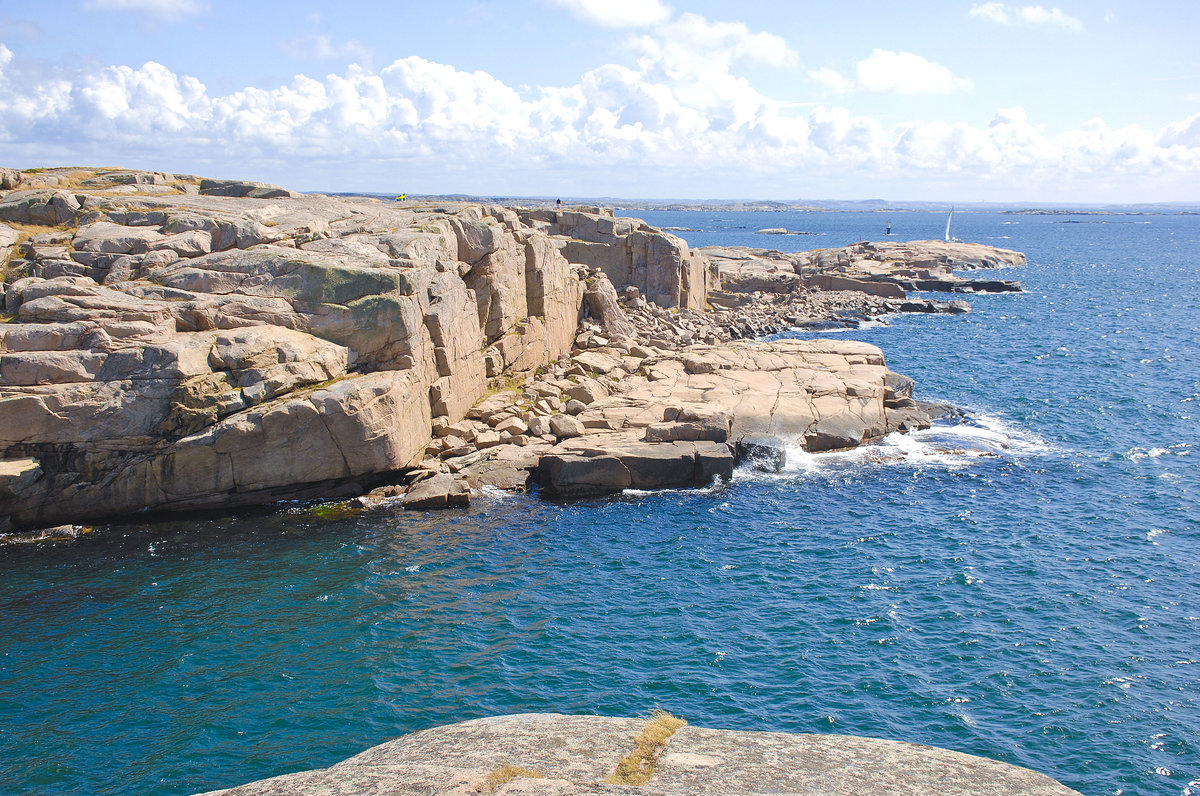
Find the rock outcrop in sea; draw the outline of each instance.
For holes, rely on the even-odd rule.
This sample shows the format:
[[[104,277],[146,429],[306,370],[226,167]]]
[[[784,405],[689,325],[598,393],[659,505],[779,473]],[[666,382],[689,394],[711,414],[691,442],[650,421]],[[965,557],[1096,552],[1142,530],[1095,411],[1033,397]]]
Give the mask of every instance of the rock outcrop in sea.
[[[900,796],[1078,796],[1077,792],[1036,771],[948,750],[902,742],[849,736],[736,731],[694,727],[675,719],[654,733],[656,720],[549,714],[522,714],[473,720],[413,733],[375,747],[328,768],[285,775],[200,796],[315,796],[319,794],[495,794],[652,794],[662,796],[693,794],[790,794],[808,796],[855,796],[872,793]]]
[[[821,249],[794,253],[742,247],[706,247],[701,250],[717,268],[722,289],[709,293],[716,321],[737,336],[749,338],[796,328],[811,328],[832,325],[856,325],[860,320],[898,312],[959,314],[971,311],[967,301],[909,298],[908,292],[982,293],[1020,291],[1020,284],[1014,281],[970,279],[953,272],[1024,265],[1024,254],[975,243],[931,241],[889,242],[863,242],[837,249]]]
[[[877,259],[833,252],[793,255],[745,250],[694,251],[676,236],[598,208],[526,209],[453,203],[430,205],[293,193],[278,186],[150,172],[74,169],[21,172],[0,170],[0,255],[3,259],[3,314],[0,321],[0,531],[116,517],[137,511],[224,508],[290,499],[367,496],[369,502],[401,496],[411,507],[461,506],[482,485],[521,490],[533,481],[559,497],[705,483],[732,470],[739,437],[767,434],[817,450],[852,447],[890,432],[928,425],[928,409],[912,399],[912,381],[888,372],[878,348],[855,342],[732,342],[769,331],[916,308],[903,306],[904,289],[965,289],[974,283],[949,274],[950,267],[1012,263],[1019,255],[983,247],[967,256],[920,243],[905,251],[859,246]]]

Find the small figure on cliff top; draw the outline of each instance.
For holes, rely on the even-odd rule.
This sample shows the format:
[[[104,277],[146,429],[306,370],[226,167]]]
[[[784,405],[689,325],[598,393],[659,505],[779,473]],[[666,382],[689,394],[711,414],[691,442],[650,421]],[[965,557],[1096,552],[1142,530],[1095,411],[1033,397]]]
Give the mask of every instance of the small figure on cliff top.
[[[560,210],[562,209],[562,202],[561,198],[560,198],[556,200],[556,208]]]

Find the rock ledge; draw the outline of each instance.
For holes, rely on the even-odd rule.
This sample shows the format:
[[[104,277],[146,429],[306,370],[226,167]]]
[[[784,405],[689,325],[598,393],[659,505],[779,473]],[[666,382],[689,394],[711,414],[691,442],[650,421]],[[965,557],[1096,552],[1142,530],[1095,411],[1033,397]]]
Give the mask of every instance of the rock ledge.
[[[731,731],[684,726],[672,735],[648,783],[640,787],[605,783],[646,722],[642,719],[548,714],[520,714],[474,720],[412,733],[373,748],[329,768],[284,775],[203,796],[281,796],[377,794],[599,794],[797,794],[827,796],[873,793],[952,796],[1067,796],[1078,793],[1037,772],[988,759],[923,745],[850,736]],[[526,771],[496,786],[497,771]]]

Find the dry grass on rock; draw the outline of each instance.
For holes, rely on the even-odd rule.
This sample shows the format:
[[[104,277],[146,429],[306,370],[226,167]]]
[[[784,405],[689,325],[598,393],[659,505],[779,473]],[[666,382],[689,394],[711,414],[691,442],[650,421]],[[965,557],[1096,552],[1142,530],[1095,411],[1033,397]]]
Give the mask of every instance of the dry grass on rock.
[[[516,766],[506,764],[489,773],[480,784],[477,789],[478,793],[487,794],[493,793],[500,787],[514,779],[519,778],[543,779],[544,775],[540,772]]]
[[[645,785],[653,775],[658,760],[665,748],[670,737],[679,729],[687,724],[686,720],[674,716],[664,710],[656,710],[640,734],[634,740],[634,749],[619,762],[613,774],[605,781],[610,784],[625,785]]]

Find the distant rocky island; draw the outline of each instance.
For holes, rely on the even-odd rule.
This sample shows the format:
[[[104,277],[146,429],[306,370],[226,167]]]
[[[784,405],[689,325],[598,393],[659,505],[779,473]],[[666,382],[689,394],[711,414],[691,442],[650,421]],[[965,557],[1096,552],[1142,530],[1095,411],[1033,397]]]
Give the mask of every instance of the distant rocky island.
[[[1046,204],[1032,207],[1022,203],[990,202],[957,202],[953,204],[941,201],[867,199],[863,200],[812,200],[712,199],[654,199],[619,197],[592,197],[581,200],[544,196],[495,196],[483,197],[460,194],[428,195],[407,194],[411,198],[421,201],[496,204],[525,209],[555,207],[558,200],[616,208],[629,212],[660,211],[746,212],[765,213],[885,213],[928,212],[945,214],[952,209],[962,212],[980,212],[1031,215],[1194,215],[1200,212],[1200,205],[1195,202],[1142,203],[1119,205]],[[393,199],[392,195],[373,193],[342,193],[335,196]]]
[[[532,207],[303,194],[259,183],[127,169],[0,170],[0,256],[4,306],[0,322],[0,532],[28,531],[157,511],[221,509],[295,499],[355,498],[368,503],[396,500],[413,509],[462,505],[485,486],[572,498],[620,491],[701,485],[729,475],[738,460],[777,469],[787,442],[817,451],[855,447],[891,432],[926,427],[944,408],[915,401],[913,380],[889,371],[878,348],[849,340],[757,342],[770,332],[847,324],[894,312],[967,312],[965,302],[910,298],[909,291],[1018,290],[1016,282],[964,279],[953,271],[1022,264],[1023,254],[986,246],[943,242],[872,243],[794,254],[740,247],[694,250],[674,235],[598,207]]]

